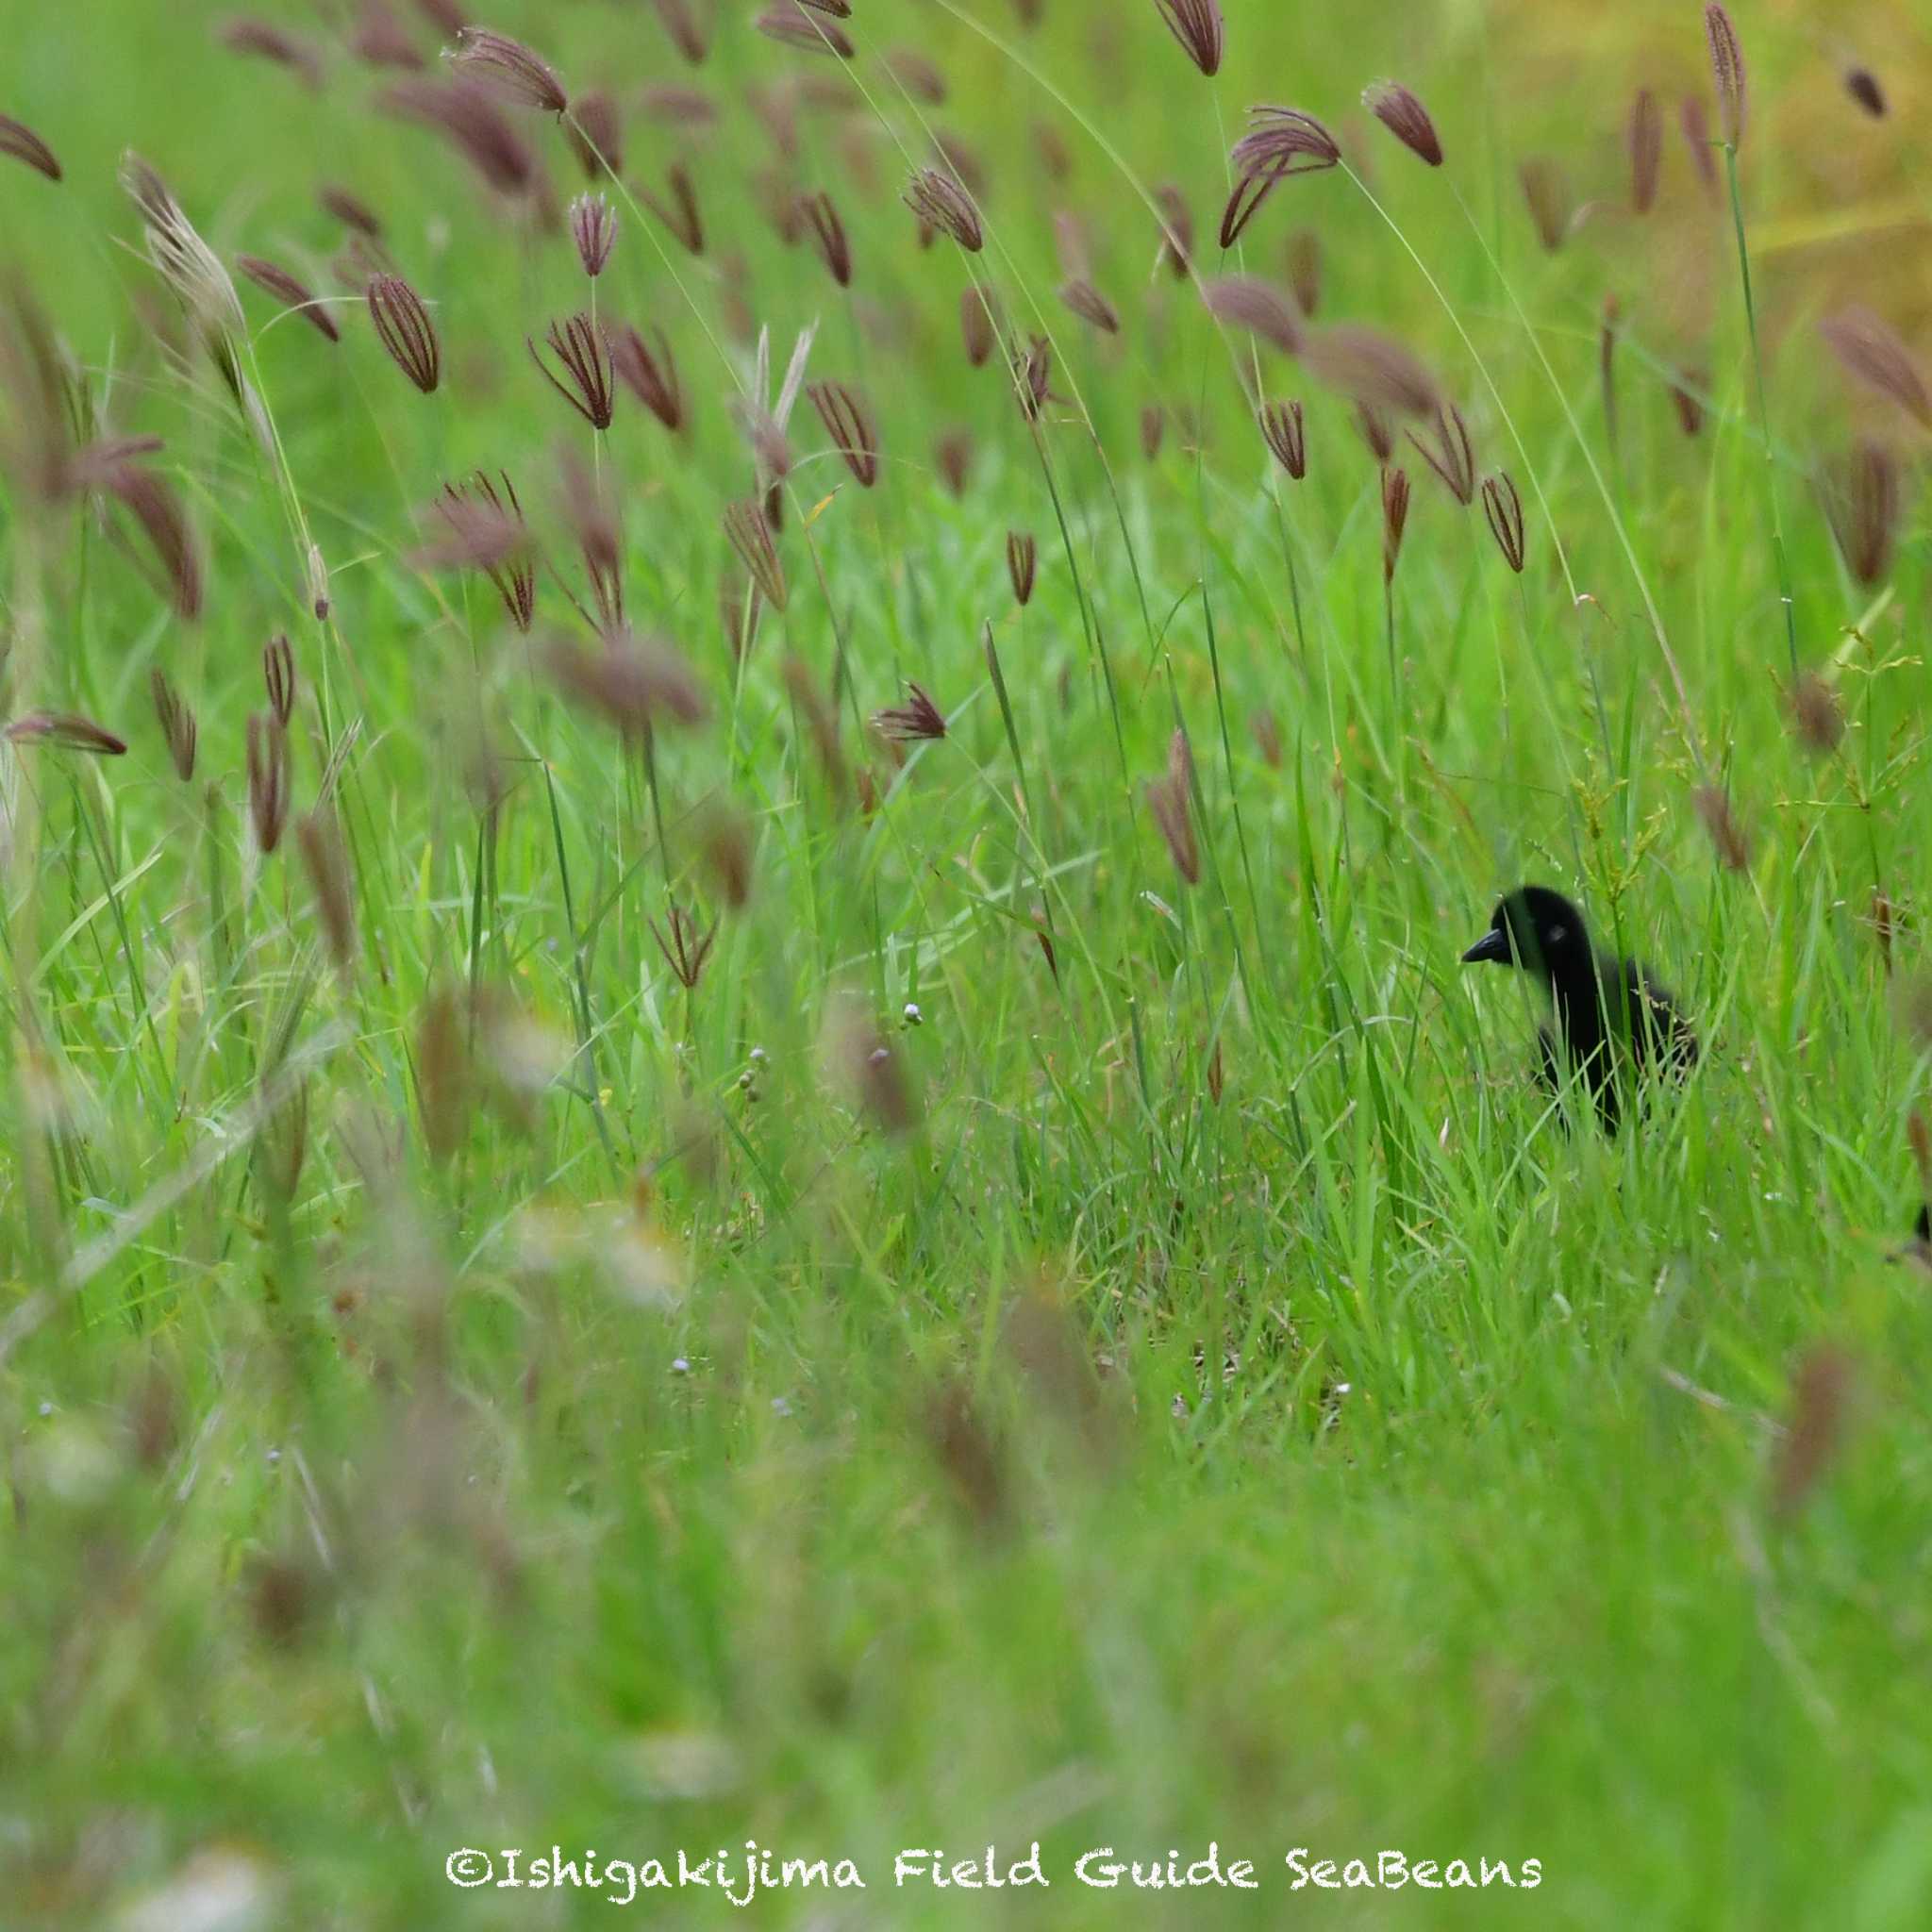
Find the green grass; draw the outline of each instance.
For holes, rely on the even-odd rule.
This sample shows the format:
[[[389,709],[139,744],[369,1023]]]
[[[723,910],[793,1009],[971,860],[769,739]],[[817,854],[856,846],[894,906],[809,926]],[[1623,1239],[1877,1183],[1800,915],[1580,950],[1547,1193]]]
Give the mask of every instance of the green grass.
[[[707,63],[677,67],[649,8],[510,4],[490,24],[526,34],[579,87],[691,79],[724,119],[708,134],[632,117],[625,178],[653,191],[684,147],[711,244],[693,260],[631,204],[597,291],[601,315],[664,326],[693,404],[674,440],[628,395],[593,448],[522,345],[587,299],[563,234],[496,208],[427,134],[369,111],[383,78],[337,61],[325,92],[213,48],[213,8],[78,8],[37,21],[12,57],[0,111],[18,113],[60,154],[58,188],[0,157],[8,252],[70,346],[102,430],[166,439],[154,459],[205,549],[207,608],[183,622],[127,525],[1,483],[9,713],[78,711],[129,741],[124,759],[1,745],[10,865],[0,1083],[0,1924],[441,1927],[605,1923],[590,1891],[458,1890],[443,1876],[455,1848],[520,1846],[674,1864],[751,1840],[778,1856],[853,1859],[869,1883],[758,1900],[771,1923],[1917,1926],[1932,1912],[1926,1278],[1890,1258],[1917,1205],[1906,1121],[1926,1073],[1899,1019],[1920,976],[1932,682],[1923,662],[1928,545],[1911,516],[1887,584],[1845,576],[1807,481],[1809,450],[1843,439],[1843,390],[1810,326],[1828,294],[1787,249],[1754,259],[1747,333],[1729,206],[1706,199],[1675,138],[1646,223],[1600,211],[1560,255],[1545,256],[1513,188],[1516,162],[1539,146],[1613,199],[1622,79],[1608,58],[1526,105],[1532,52],[1453,8],[1363,8],[1348,26],[1229,4],[1229,62],[1204,81],[1147,7],[1054,8],[1036,36],[993,0],[856,0],[863,98],[847,117],[807,108],[782,173],[830,191],[852,235],[851,291],[758,212],[770,143],[743,92],[830,66],[752,36],[736,8]],[[1345,402],[1248,338],[1218,332],[1193,289],[1150,277],[1148,190],[1184,182],[1198,227],[1196,269],[1275,272],[1295,228],[1324,241],[1323,320],[1389,331],[1425,357],[1522,490],[1532,561],[1523,577],[1408,452],[1415,495],[1386,637],[1377,474]],[[287,466],[267,463],[205,356],[169,353],[142,316],[173,319],[114,180],[124,146],[154,162],[223,257],[270,256],[336,291],[321,180],[381,211],[400,272],[433,304],[445,371],[422,397],[384,356],[358,300],[335,346],[245,287],[249,363]],[[1534,1008],[1521,979],[1456,963],[1498,893],[1525,876],[1584,902],[1681,990],[1707,1044],[1645,1119],[1607,1143],[1579,1115],[1566,1131],[1535,1078]],[[863,492],[808,405],[778,543],[790,601],[738,659],[719,617],[724,513],[751,485],[732,308],[769,325],[781,367],[815,320],[808,374],[869,394],[881,424],[882,480]],[[687,657],[709,716],[645,744],[573,704],[543,668],[590,601],[563,513],[559,454],[592,462],[622,506],[626,611]],[[290,735],[294,817],[331,794],[353,874],[357,956],[333,964],[294,832],[257,852],[243,775],[261,649],[286,631],[303,684]],[[1813,52],[1745,21],[1754,118],[1739,159],[1742,231],[1804,207],[1779,118],[1824,122],[1861,154],[1875,195],[1910,157],[1824,100]],[[531,641],[477,574],[425,569],[434,494],[478,464],[508,469],[553,560]],[[1354,132],[1348,169],[1287,183],[1218,259],[1225,152],[1252,101],[1286,98]],[[1535,1894],[1292,1893],[1284,1857],[1541,1861]],[[923,252],[896,194],[931,125],[985,158],[985,253]],[[975,276],[1052,340],[1054,401],[1029,429],[996,358],[969,371],[958,305]],[[1262,1889],[1199,1897],[1082,1890],[1072,1864],[1089,1847],[1251,1859]],[[894,1852],[1036,1840],[1053,1887],[992,1899],[891,1884]],[[1847,736],[1828,756],[1797,741],[1783,700],[1790,665],[1765,511],[1766,416],[1800,662],[1836,684]],[[1801,1364],[1851,1364],[1842,1432],[1792,1510],[1774,1505]],[[1076,209],[1123,333],[1100,339],[1058,304],[1051,214]],[[1430,103],[1449,151],[1426,171],[1351,104],[1394,67]],[[1180,877],[1142,796],[1183,728],[1200,882]],[[1309,477],[1274,471],[1242,402],[1241,376],[1308,408]],[[909,679],[949,721],[901,768],[862,724]],[[184,786],[147,696],[161,667],[199,716],[199,770]],[[930,54],[953,83],[943,108],[899,92],[875,56],[893,32]],[[725,905],[706,851],[720,812],[740,815],[754,851],[742,909]],[[1720,866],[1691,801],[1724,785],[1752,841],[1747,871]],[[1597,389],[1597,320],[1607,288],[1623,300],[1618,451]],[[691,991],[664,958],[674,904],[717,936]],[[1687,260],[1709,267],[1713,323],[1694,347],[1671,325]],[[560,135],[519,111],[559,199],[581,185]],[[1707,369],[1709,419],[1682,436],[1665,376]],[[1039,540],[1039,590],[1016,609],[1005,562],[1009,529]],[[831,777],[790,658],[841,728],[842,782]],[[942,486],[936,438],[974,440],[965,493]],[[710,1892],[632,1907],[710,1924],[731,1909]],[[1054,184],[1032,155],[1036,119],[1064,141],[1073,176]],[[1658,11],[1687,73],[1699,58],[1695,8]],[[223,1876],[256,1901],[228,1920],[187,1895]],[[308,608],[305,527],[331,571],[329,617]],[[1889,958],[1870,914],[1881,891],[1899,911]],[[1157,458],[1141,449],[1142,406],[1168,422]]]

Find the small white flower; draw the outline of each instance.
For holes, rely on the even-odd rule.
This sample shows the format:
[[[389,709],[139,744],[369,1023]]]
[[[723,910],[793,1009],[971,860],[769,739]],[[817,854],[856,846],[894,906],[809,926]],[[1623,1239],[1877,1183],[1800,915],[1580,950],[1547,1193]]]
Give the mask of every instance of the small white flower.
[[[923,1024],[923,1016],[916,1003],[908,1001],[905,1005],[903,1017],[906,1024],[909,1026],[917,1026]]]

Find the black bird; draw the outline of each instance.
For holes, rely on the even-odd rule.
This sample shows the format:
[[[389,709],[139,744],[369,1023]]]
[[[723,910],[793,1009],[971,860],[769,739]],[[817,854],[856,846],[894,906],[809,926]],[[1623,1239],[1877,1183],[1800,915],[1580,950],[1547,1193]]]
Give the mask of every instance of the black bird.
[[[1461,956],[1463,963],[1490,962],[1519,967],[1539,978],[1553,1001],[1556,1027],[1540,1027],[1543,1076],[1554,1091],[1563,1086],[1557,1046],[1589,1087],[1604,1129],[1614,1135],[1620,1123],[1619,1041],[1627,1042],[1628,1058],[1640,1075],[1654,1069],[1681,1074],[1696,1062],[1698,1040],[1671,995],[1641,961],[1601,953],[1592,943],[1580,910],[1563,895],[1543,886],[1520,887],[1498,903],[1488,932]]]

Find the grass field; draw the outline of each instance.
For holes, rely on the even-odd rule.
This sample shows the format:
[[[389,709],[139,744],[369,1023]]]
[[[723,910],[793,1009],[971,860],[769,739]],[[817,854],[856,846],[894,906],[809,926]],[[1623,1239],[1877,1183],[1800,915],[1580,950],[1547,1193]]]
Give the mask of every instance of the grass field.
[[[849,17],[595,0],[489,14],[549,65],[454,40],[431,5],[297,7],[238,35],[226,8],[99,3],[16,22],[0,96],[61,173],[3,124],[5,1069],[0,1069],[0,1924],[206,1931],[598,1925],[648,1860],[848,1859],[867,1889],[759,1888],[749,1913],[796,1926],[1283,1924],[1917,1928],[1932,1922],[1932,1277],[1896,1256],[1923,1196],[1908,1127],[1928,1070],[1928,539],[1912,487],[1932,418],[1909,342],[1930,324],[1932,42],[1907,5],[1740,5],[1741,138],[1693,0],[1614,9],[1365,0],[1346,16],[1231,0],[1212,77],[1211,7],[855,0]],[[1613,1140],[1540,1085],[1530,979],[1457,962],[1522,879],[1556,884],[1679,991],[1705,1055]],[[1225,251],[1217,239],[1255,104],[1303,108],[1316,131]],[[1409,1861],[1507,1861],[1509,1890],[1292,1890],[1304,1871],[1397,1850]],[[1202,1860],[1211,1840],[1257,1890],[1085,1886],[1078,1857]],[[1044,1888],[895,1885],[902,1849],[1012,1866],[1038,1844]],[[728,1923],[717,1885],[636,1894],[655,1924]],[[615,252],[588,277],[569,204],[603,193]],[[1427,105],[1444,164],[1400,100],[1378,125],[1361,92],[1391,72]],[[1301,406],[1306,475],[1271,454],[1258,406]],[[604,1888],[500,1885],[557,1844]]]

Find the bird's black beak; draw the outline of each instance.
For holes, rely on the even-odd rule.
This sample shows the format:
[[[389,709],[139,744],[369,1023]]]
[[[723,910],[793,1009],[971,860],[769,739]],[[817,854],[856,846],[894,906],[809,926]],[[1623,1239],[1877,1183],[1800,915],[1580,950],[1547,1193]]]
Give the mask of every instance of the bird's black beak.
[[[1493,927],[1460,956],[1464,964],[1489,962],[1508,964],[1511,957],[1507,932]]]

